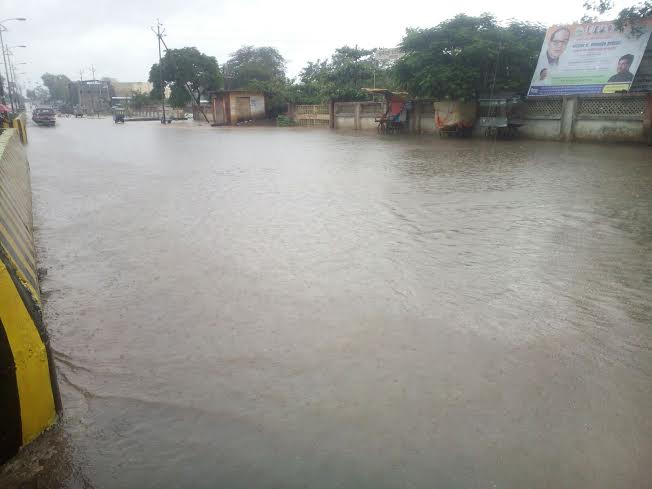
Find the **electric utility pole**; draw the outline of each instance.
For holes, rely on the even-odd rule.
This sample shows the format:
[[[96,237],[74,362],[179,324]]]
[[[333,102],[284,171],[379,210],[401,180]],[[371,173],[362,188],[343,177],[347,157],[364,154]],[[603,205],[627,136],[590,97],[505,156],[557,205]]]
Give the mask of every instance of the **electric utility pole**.
[[[0,48],[2,51],[3,59],[5,67],[5,72],[7,79],[7,86],[10,103],[13,113],[15,110],[14,103],[11,89],[9,72],[7,58],[5,51],[4,43],[2,35],[2,31],[6,29],[4,26],[0,25]]]
[[[203,109],[201,106],[201,102],[200,95],[196,98],[188,82],[184,82],[184,87],[191,98],[193,102],[195,102],[198,108],[204,117],[207,123],[211,123],[210,122]],[[163,44],[166,50],[170,50],[165,42],[161,36],[160,40]]]
[[[162,37],[165,31],[166,30],[160,30],[162,26],[158,18],[157,21],[156,31],[153,27],[152,30],[156,35],[158,40],[159,70],[159,76],[160,86],[162,101],[162,109],[163,113],[161,121],[162,125],[166,123],[165,102],[165,94],[163,80],[163,69],[162,62],[161,49]]]
[[[8,58],[10,70],[12,76],[15,101],[16,109],[20,110],[20,104],[21,94],[18,85],[16,77],[15,66],[10,57],[8,51]],[[9,50],[9,48],[6,49]]]
[[[93,112],[95,113],[97,117],[99,117],[99,113],[95,102],[95,92],[97,87],[98,89],[98,84],[96,83],[95,72],[96,71],[94,65],[91,65],[90,68],[92,74],[91,83],[91,103],[93,108]],[[100,100],[101,98],[101,92],[100,94]]]
[[[79,71],[80,77],[78,87],[78,101],[79,109],[83,118],[83,112],[82,95],[83,75],[83,69],[79,69],[81,70]]]
[[[11,90],[12,110],[17,111],[19,102],[16,90],[15,72],[11,58],[12,54],[13,55],[8,46],[5,49],[8,66],[8,72],[9,76],[8,85],[11,84]]]

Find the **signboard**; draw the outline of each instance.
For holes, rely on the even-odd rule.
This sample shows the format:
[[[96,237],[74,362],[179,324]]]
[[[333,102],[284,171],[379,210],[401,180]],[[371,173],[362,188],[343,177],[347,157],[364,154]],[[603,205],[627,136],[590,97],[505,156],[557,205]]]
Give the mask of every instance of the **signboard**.
[[[643,34],[634,36],[627,28],[624,32],[617,30],[613,22],[600,22],[588,24],[576,24],[549,27],[546,35],[528,94],[532,96],[612,93],[629,90],[642,59],[652,30],[652,21],[648,21],[643,27]]]

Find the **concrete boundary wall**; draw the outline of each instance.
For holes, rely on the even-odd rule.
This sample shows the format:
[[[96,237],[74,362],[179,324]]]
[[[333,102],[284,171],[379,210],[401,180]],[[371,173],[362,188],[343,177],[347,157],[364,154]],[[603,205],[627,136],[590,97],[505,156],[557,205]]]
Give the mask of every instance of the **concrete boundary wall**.
[[[333,128],[338,129],[371,130],[377,130],[379,124],[374,120],[385,112],[385,104],[376,102],[335,102],[333,105]]]
[[[300,126],[358,130],[377,130],[378,124],[375,119],[385,112],[385,103],[365,101],[363,102],[332,102],[320,105],[288,105],[288,116]]]
[[[652,94],[628,93],[617,94],[558,97],[543,97],[531,98],[526,101],[527,109],[525,124],[518,131],[525,138],[566,141],[629,142],[652,144]],[[331,105],[331,129],[369,130],[376,129],[375,117],[384,111],[384,104],[369,102],[336,102]],[[409,132],[419,134],[437,134],[433,103],[434,99],[419,99],[411,101],[407,119]],[[474,134],[480,136],[482,132],[476,123]]]
[[[9,459],[23,446],[31,441],[54,422],[60,406],[54,368],[48,346],[48,337],[42,321],[40,292],[32,227],[32,207],[30,174],[28,161],[20,140],[19,130],[7,128],[0,136],[0,463]]]
[[[410,132],[418,134],[438,134],[438,130],[435,123],[435,116],[434,103],[436,99],[421,99],[417,100],[413,100],[411,104],[411,108],[408,112],[408,127]]]
[[[295,121],[298,126],[307,127],[318,127],[327,128],[331,126],[331,115],[330,104],[312,105],[302,105],[288,104],[288,117]]]
[[[643,94],[611,94],[603,95],[530,98],[526,103],[528,107],[526,123],[520,130],[521,134],[529,138],[568,141],[578,140],[610,142],[647,142],[650,131],[650,122],[648,114],[652,109],[652,98]]]
[[[525,102],[527,109],[525,123],[518,131],[525,138],[565,141],[632,142],[652,144],[652,94],[627,93],[556,97],[532,97]],[[326,127],[336,129],[359,130],[377,130],[376,117],[385,112],[385,104],[376,102],[332,102],[328,105],[288,105],[288,115],[300,125]],[[416,99],[409,102],[407,121],[409,132],[419,134],[438,134],[435,122],[434,99]],[[473,134],[482,135],[482,129],[476,124]]]
[[[643,94],[610,94],[604,95],[558,97],[534,97],[526,100],[527,110],[526,123],[519,130],[520,134],[526,138],[565,141],[578,140],[612,142],[644,142],[649,138],[652,115],[652,98]],[[421,134],[437,133],[434,122],[433,99],[414,100],[408,115],[409,130],[414,133]],[[480,138],[483,131],[476,125],[474,133]]]

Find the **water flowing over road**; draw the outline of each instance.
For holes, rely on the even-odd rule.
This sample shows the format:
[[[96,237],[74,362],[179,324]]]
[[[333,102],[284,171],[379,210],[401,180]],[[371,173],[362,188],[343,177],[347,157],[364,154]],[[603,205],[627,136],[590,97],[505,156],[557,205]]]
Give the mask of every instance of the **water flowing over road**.
[[[62,424],[45,438],[54,453],[38,474],[54,487],[131,488],[605,488],[645,487],[652,478],[652,156],[649,147],[451,139],[276,128],[213,128],[188,124],[129,123],[115,126],[109,119],[64,119],[53,129],[31,127],[29,151],[33,182],[36,234],[48,323],[66,412]]]

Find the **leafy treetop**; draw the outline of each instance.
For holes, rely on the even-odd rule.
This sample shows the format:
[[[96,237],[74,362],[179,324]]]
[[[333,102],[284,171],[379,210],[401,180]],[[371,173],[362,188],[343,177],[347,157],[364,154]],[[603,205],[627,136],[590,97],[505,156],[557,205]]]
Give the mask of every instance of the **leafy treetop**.
[[[70,98],[70,94],[69,85],[71,81],[66,75],[60,74],[57,75],[49,73],[44,73],[41,77],[45,86],[49,92],[49,99],[53,101],[65,102],[68,103]]]
[[[170,103],[174,106],[181,107],[192,100],[185,87],[186,83],[197,100],[209,90],[217,90],[223,86],[223,79],[216,58],[200,52],[196,47],[186,47],[179,49],[168,49],[161,61],[162,70],[158,63],[151,66],[149,77],[149,81],[153,84],[152,97],[161,99],[160,73],[162,72],[164,86],[169,86],[171,90]]]
[[[284,58],[276,48],[272,47],[265,47],[243,46],[231,55],[231,56],[224,66],[224,71],[227,82],[227,88],[231,89],[246,88],[250,88],[251,82],[262,82],[285,81],[286,63]]]
[[[643,21],[652,17],[652,1],[647,0],[623,9],[619,12],[615,22],[616,27],[623,32],[626,28],[630,28],[633,35],[640,35],[643,31]],[[613,0],[586,0],[583,5],[587,12],[581,20],[583,22],[593,22],[597,20],[596,16],[591,14],[596,13],[602,15],[613,9],[614,5]]]
[[[461,14],[432,28],[424,29],[408,29],[401,45],[404,55],[394,66],[394,72],[401,86],[413,95],[423,97],[466,99],[473,99],[486,92],[525,92],[531,79],[545,33],[545,28],[540,24],[512,21],[503,26],[490,14],[484,14],[477,17]]]

